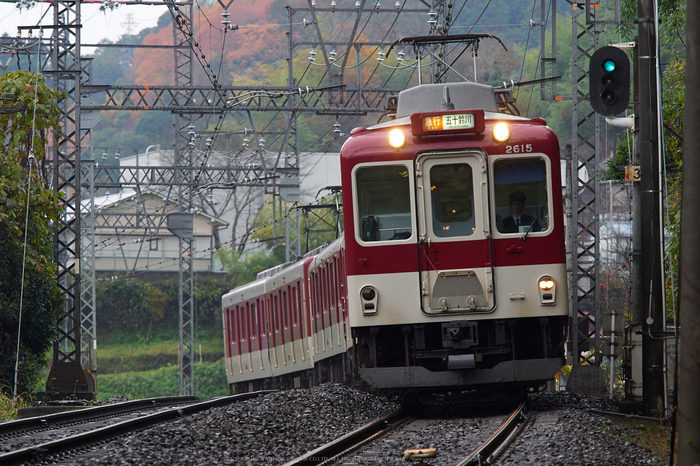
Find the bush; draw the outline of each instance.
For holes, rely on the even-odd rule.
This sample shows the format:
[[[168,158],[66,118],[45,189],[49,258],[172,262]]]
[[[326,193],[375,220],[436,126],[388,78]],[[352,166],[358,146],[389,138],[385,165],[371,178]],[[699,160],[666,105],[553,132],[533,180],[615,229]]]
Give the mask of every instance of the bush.
[[[138,399],[165,396],[179,396],[179,367],[173,364],[159,369],[149,371],[112,374],[103,374],[98,377],[97,396],[101,400],[120,395],[132,399]],[[204,400],[219,396],[225,396],[229,394],[225,372],[224,359],[211,363],[196,363],[194,367],[195,395]]]

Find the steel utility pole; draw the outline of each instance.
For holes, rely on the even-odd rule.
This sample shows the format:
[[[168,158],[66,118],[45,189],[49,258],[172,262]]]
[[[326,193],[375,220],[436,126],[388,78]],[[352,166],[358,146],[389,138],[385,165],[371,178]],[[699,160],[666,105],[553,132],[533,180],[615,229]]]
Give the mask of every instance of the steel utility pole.
[[[688,466],[700,463],[700,398],[697,393],[700,382],[700,302],[700,232],[699,224],[700,194],[696,181],[700,175],[700,159],[698,155],[700,148],[700,95],[697,84],[700,78],[700,6],[698,2],[690,1],[687,6],[686,27],[686,73],[683,177],[680,270],[680,320],[684,336],[680,343],[679,385],[677,422],[678,432],[678,466]]]
[[[601,29],[605,24],[598,16],[598,8],[571,0],[572,5],[572,64],[574,75],[572,81],[572,142],[569,169],[571,183],[567,183],[568,191],[568,204],[571,208],[571,217],[569,230],[570,266],[569,290],[571,327],[569,332],[570,362],[573,366],[566,390],[598,395],[604,395],[605,387],[600,367],[602,352],[597,350],[602,346],[599,329],[603,326],[600,312],[599,273],[599,234],[598,171],[600,164],[600,120],[592,109],[583,103],[590,100],[587,86],[583,86],[591,56],[598,47]]]
[[[664,401],[664,340],[663,334],[665,327],[664,300],[662,275],[663,257],[661,246],[661,184],[658,140],[657,69],[657,55],[655,22],[656,12],[652,0],[638,0],[638,39],[635,77],[639,99],[635,104],[636,126],[637,130],[633,158],[641,170],[637,202],[639,216],[635,226],[639,226],[641,243],[634,246],[639,255],[634,258],[633,316],[633,324],[638,328],[641,324],[642,340],[642,360],[643,410],[648,413],[657,412]]]
[[[56,221],[54,243],[55,258],[58,266],[57,281],[60,291],[65,294],[66,300],[62,310],[57,314],[57,334],[53,349],[53,360],[46,387],[49,396],[63,398],[70,395],[86,399],[94,398],[94,376],[87,374],[81,364],[81,303],[82,296],[80,259],[81,255],[80,226],[81,186],[81,146],[87,134],[81,127],[80,101],[81,97],[82,69],[80,47],[80,2],[73,0],[58,0],[53,3],[54,22],[53,31],[53,43],[50,64],[41,71],[52,76],[54,88],[66,92],[67,97],[60,105],[61,114],[59,120],[63,133],[58,142],[53,161],[53,187],[55,192],[65,194],[59,201],[66,212]]]

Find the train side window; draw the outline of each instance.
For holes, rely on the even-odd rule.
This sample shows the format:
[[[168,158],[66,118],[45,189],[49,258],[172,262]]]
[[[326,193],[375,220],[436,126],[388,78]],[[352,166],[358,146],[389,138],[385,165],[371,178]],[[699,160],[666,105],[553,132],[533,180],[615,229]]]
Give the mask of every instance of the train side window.
[[[248,304],[246,301],[245,306],[241,306],[240,310],[241,320],[240,319],[241,325],[239,335],[241,344],[247,340],[247,312]]]
[[[363,167],[357,170],[356,175],[359,237],[366,242],[402,240],[412,237],[410,180],[408,168],[402,165],[378,166]]]
[[[465,163],[458,163],[454,164],[436,165],[430,169],[430,183],[433,231],[436,236],[441,237],[468,236],[474,233],[475,227],[473,193],[473,180],[471,167]]]
[[[234,320],[233,318],[234,324],[232,334],[232,344],[237,346],[239,342],[240,324],[240,306],[236,305],[234,312]]]
[[[291,288],[291,292],[292,326],[294,327],[298,326],[298,307],[297,302],[298,288],[298,282],[295,282]]]
[[[315,313],[316,319],[319,319],[321,315],[322,302],[321,285],[321,279],[320,272],[316,271],[314,275],[315,292],[314,293],[315,297],[314,301]]]
[[[236,324],[235,320],[236,316],[235,307],[228,310],[228,335],[229,339],[228,340],[229,344],[235,344],[235,332]]]
[[[330,301],[330,307],[332,308],[336,307],[337,303],[336,277],[335,264],[332,259],[328,261],[329,273],[329,279]]]
[[[250,303],[246,303],[246,337],[249,342],[252,338],[251,328],[252,326],[251,318],[252,316],[250,307]]]
[[[298,319],[300,326],[304,329],[304,314],[306,314],[302,312],[303,307],[302,306],[302,282],[299,280],[296,295],[295,294],[296,299],[296,307],[299,318]]]
[[[266,338],[269,333],[267,326],[268,325],[267,321],[267,317],[265,313],[265,299],[262,300],[258,300],[258,304],[257,309],[258,307],[259,334],[261,339]]]
[[[274,328],[275,334],[279,332],[281,328],[280,323],[280,314],[279,291],[273,295],[273,304],[274,324]]]
[[[328,314],[329,300],[328,275],[328,270],[324,263],[324,267],[321,268],[321,276],[322,280],[321,282],[322,296],[322,300],[323,314]]]
[[[250,339],[253,340],[258,338],[258,315],[255,302],[252,302],[250,306],[251,312],[250,317],[250,321],[252,325],[252,330],[250,334]]]
[[[541,158],[524,158],[520,159],[499,159],[494,164],[494,178],[495,222],[499,232],[521,234],[527,231],[536,232],[547,230],[549,226],[549,214],[547,186],[547,171],[545,161]]]
[[[289,296],[287,290],[282,290],[282,307],[283,323],[283,327],[285,330],[289,328],[289,311],[288,300]]]

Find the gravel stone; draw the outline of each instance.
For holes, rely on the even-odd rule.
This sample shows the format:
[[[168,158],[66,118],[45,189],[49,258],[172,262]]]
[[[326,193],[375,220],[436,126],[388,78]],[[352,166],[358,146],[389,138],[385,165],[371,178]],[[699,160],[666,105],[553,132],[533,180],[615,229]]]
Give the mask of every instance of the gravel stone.
[[[291,460],[350,431],[360,427],[397,409],[398,405],[381,398],[337,384],[325,384],[318,387],[278,392],[211,410],[147,429],[129,437],[122,437],[90,452],[89,457],[77,458],[73,461],[61,461],[61,464],[100,465],[279,465]],[[535,464],[544,466],[613,465],[619,466],[660,465],[666,464],[651,451],[627,441],[633,430],[594,413],[590,409],[617,412],[615,403],[606,398],[591,397],[567,392],[545,392],[528,396],[529,417],[534,419],[498,459],[496,465],[511,465]],[[488,430],[481,419],[462,421],[446,417],[443,425],[424,429],[416,429],[404,438],[391,437],[384,440],[384,449],[400,452],[407,448],[439,447],[439,458],[423,460],[430,466],[455,463],[446,453],[464,437],[477,437],[479,432]],[[365,452],[356,452],[356,460],[347,464],[363,464],[359,459]]]
[[[528,396],[528,408],[537,411],[535,421],[521,434],[498,460],[497,464],[504,465],[536,464],[540,466],[571,466],[606,465],[613,464],[618,466],[662,465],[666,464],[650,450],[623,439],[628,438],[634,430],[590,411],[592,409],[613,412],[618,412],[616,404],[606,397],[594,397],[568,392],[544,392]]]
[[[337,384],[325,384],[318,387],[277,392],[200,413],[148,429],[102,446],[103,454],[86,461],[77,460],[75,464],[129,465],[134,464],[165,465],[256,465],[285,463],[342,435],[394,411],[398,405],[370,394]]]

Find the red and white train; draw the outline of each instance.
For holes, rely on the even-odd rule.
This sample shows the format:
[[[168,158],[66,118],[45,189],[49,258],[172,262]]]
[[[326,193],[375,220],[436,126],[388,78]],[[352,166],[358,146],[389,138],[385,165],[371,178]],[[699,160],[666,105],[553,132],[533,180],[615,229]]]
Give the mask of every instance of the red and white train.
[[[230,291],[222,297],[227,379],[233,391],[267,388],[303,387],[327,381],[347,382],[373,390],[394,393],[412,390],[469,389],[500,387],[522,390],[540,387],[563,366],[568,316],[568,302],[559,142],[543,119],[516,116],[504,93],[486,85],[471,83],[421,85],[399,93],[394,118],[371,127],[354,129],[340,152],[345,236],[297,261],[260,273],[256,281]]]

